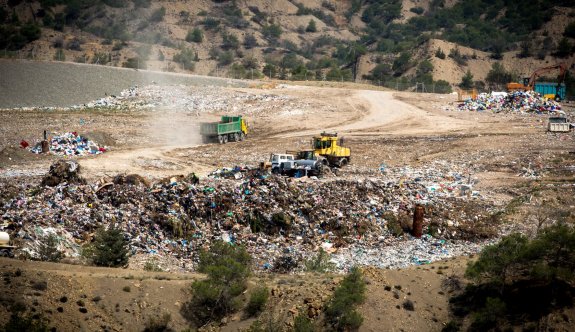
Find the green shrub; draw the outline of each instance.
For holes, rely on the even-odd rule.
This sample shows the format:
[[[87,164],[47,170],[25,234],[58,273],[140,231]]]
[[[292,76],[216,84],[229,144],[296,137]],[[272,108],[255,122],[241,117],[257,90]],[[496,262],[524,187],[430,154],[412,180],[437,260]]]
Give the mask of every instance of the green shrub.
[[[153,258],[146,261],[146,263],[144,265],[144,270],[150,272],[163,272],[163,270],[158,264],[157,259]]]
[[[258,44],[257,40],[253,34],[247,34],[244,38],[244,46],[246,49],[250,49],[258,46]]]
[[[35,24],[26,24],[22,26],[20,32],[27,40],[29,42],[39,39],[41,36],[41,30],[39,26]]]
[[[264,67],[263,70],[263,74],[270,78],[275,78],[277,74],[277,68],[275,65],[267,63]],[[252,222],[253,221],[250,221],[250,225],[252,228],[252,232],[260,231],[264,227],[260,224],[256,222],[260,220],[258,219],[257,219]],[[254,227],[255,228],[257,229],[254,231]]]
[[[242,61],[242,65],[247,69],[257,69],[259,68],[259,64],[258,61],[255,57],[251,56],[247,57],[245,57]]]
[[[114,227],[110,227],[108,230],[101,229],[97,232],[93,250],[93,255],[92,259],[94,264],[99,266],[116,267],[125,266],[128,262],[128,243],[123,234],[122,231]]]
[[[83,54],[75,57],[74,58],[74,62],[81,63],[88,63],[88,59],[90,59],[89,55]]]
[[[169,324],[171,320],[171,315],[168,313],[164,313],[161,317],[155,318],[157,317],[150,317],[146,323],[143,332],[166,332],[173,331],[173,329],[169,328]]]
[[[200,253],[198,271],[207,274],[209,278],[202,280],[194,281],[191,286],[192,292],[192,299],[182,307],[181,312],[184,317],[200,326],[206,324],[207,322],[219,319],[235,311],[239,308],[239,299],[237,298],[246,288],[246,281],[250,274],[251,257],[247,252],[244,247],[236,246],[220,241],[212,244],[209,251]]]
[[[49,331],[48,327],[41,318],[37,319],[33,318],[35,317],[25,316],[18,312],[15,312],[10,315],[10,319],[8,321],[0,330],[4,332],[20,332],[24,331],[29,332],[47,332]]]
[[[315,20],[311,19],[308,24],[308,25],[305,30],[307,32],[317,32],[317,28]]]
[[[222,31],[222,43],[221,47],[223,50],[238,49],[240,45],[239,40],[236,35],[224,31],[223,33]]]
[[[460,324],[454,321],[450,321],[442,328],[441,332],[456,332],[460,331]]]
[[[194,63],[196,56],[196,54],[194,50],[190,48],[184,47],[184,48],[180,50],[181,51],[173,56],[173,61],[181,65],[183,69],[192,71],[196,68]]]
[[[411,67],[411,54],[407,52],[402,52],[399,57],[396,58],[393,63],[392,68],[396,75],[401,74],[402,74],[406,71]]]
[[[92,64],[99,64],[103,65],[109,62],[110,58],[111,58],[110,54],[103,52],[96,52],[92,58],[91,61]]]
[[[354,307],[364,302],[366,287],[361,271],[356,267],[354,267],[335,290],[333,296],[325,309],[326,322],[338,330],[342,330],[357,329],[361,324],[363,320],[360,314],[356,311]]]
[[[415,309],[414,303],[411,300],[407,299],[403,302],[402,306],[405,310],[410,311],[414,311]],[[438,272],[440,272],[439,270]]]
[[[268,313],[263,317],[253,322],[248,329],[247,332],[274,332],[279,331],[277,332],[285,331],[285,325],[283,320],[281,317],[273,315],[272,313]]]
[[[146,67],[146,62],[138,57],[131,57],[133,58],[128,58],[124,63],[123,61],[122,66],[126,68],[141,69],[145,69]]]
[[[573,54],[573,46],[569,41],[569,40],[565,37],[561,39],[557,45],[557,49],[556,50],[555,55],[559,57],[564,58],[572,54]]]
[[[134,4],[135,8],[149,8],[151,4],[151,0],[132,0]]]
[[[310,259],[305,262],[305,270],[309,272],[315,272],[324,273],[329,271],[333,269],[335,264],[331,263],[329,260],[329,256],[327,252],[321,248],[315,257]]]
[[[444,80],[437,80],[439,81],[435,81],[435,92],[438,93],[450,93],[452,92],[452,88],[450,83]]]
[[[463,66],[467,65],[467,57],[461,54],[460,50],[456,47],[456,48],[451,49],[448,56],[454,60],[458,65]]]
[[[338,330],[349,331],[353,331],[358,330],[361,325],[363,322],[363,318],[361,314],[354,309],[344,313],[341,317],[338,323],[339,327]]]
[[[467,70],[466,74],[462,77],[462,80],[459,85],[462,89],[471,89],[473,86],[473,76],[470,71],[471,70]]]
[[[488,73],[485,80],[491,84],[498,84],[502,85],[513,81],[514,80],[513,76],[511,72],[506,71],[505,67],[499,62],[492,63],[492,68]]]
[[[126,45],[122,42],[118,41],[114,43],[112,47],[112,51],[118,51],[122,49]]]
[[[473,315],[473,319],[470,328],[471,331],[486,331],[490,330],[496,326],[498,319],[504,316],[506,312],[506,305],[501,299],[488,297],[485,304],[484,308],[478,312]]]
[[[151,15],[149,19],[152,22],[159,22],[163,21],[164,17],[166,13],[166,8],[162,6],[162,7],[154,11]]]
[[[312,332],[316,331],[312,322],[309,318],[306,312],[302,311],[295,317],[294,322],[294,332]]]
[[[220,21],[211,17],[207,17],[200,23],[204,25],[205,29],[210,30],[215,29],[220,25]]]
[[[272,267],[272,271],[276,273],[288,273],[294,270],[298,266],[298,262],[294,257],[293,255],[285,254],[279,257],[275,260],[273,265]]]
[[[508,280],[508,278],[516,273],[516,270],[521,268],[522,257],[526,250],[527,238],[520,234],[513,234],[503,238],[499,243],[485,247],[481,252],[478,259],[473,263],[468,266],[465,275],[477,281],[486,281],[501,284],[505,284]]]
[[[455,314],[460,317],[472,315],[471,331],[482,331],[501,326],[507,322],[515,326],[519,320],[523,325],[526,320],[517,317],[525,317],[534,322],[563,307],[572,305],[573,291],[572,283],[575,278],[575,227],[560,222],[552,226],[543,229],[531,240],[521,234],[513,234],[504,237],[497,243],[484,248],[476,261],[468,265],[465,275],[475,281],[477,285],[469,285],[462,294],[450,299],[451,306]],[[537,298],[536,304],[525,302],[529,298]]]
[[[574,38],[575,38],[575,21],[569,23],[566,27],[563,34],[565,37]]]
[[[240,64],[236,63],[234,63],[230,68],[229,73],[231,76],[232,77],[237,79],[241,79],[246,77],[246,71],[244,66]]]
[[[270,24],[272,25],[267,25],[262,28],[262,33],[264,37],[270,41],[277,41],[280,37],[283,31],[282,30],[281,26],[278,24]]]
[[[532,45],[530,41],[526,40],[520,43],[521,52],[517,55],[521,58],[526,58],[532,55]]]
[[[220,66],[224,66],[228,65],[232,63],[234,59],[234,55],[232,51],[227,51],[225,52],[219,53],[218,58],[218,63]]]
[[[186,36],[185,40],[188,42],[201,43],[203,40],[203,35],[202,31],[198,28],[194,28],[194,29],[189,31]]]
[[[410,8],[410,11],[418,15],[420,15],[424,13],[424,8],[420,7],[412,7],[414,8]]]
[[[38,258],[42,261],[56,262],[60,261],[64,254],[57,248],[59,243],[58,238],[53,234],[51,234],[43,237],[38,248]]]
[[[264,308],[267,302],[269,296],[269,292],[268,288],[264,286],[261,286],[255,289],[254,289],[250,296],[246,309],[246,313],[251,317],[255,316],[261,312]]]

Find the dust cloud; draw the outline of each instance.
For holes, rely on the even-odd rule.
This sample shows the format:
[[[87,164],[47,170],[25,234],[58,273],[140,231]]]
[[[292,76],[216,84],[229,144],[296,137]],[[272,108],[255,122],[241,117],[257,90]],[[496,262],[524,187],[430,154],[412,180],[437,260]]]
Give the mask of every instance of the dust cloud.
[[[178,147],[190,147],[202,144],[202,137],[200,134],[200,123],[204,121],[194,113],[190,113],[185,111],[178,111],[166,109],[160,109],[152,112],[147,118],[147,125],[149,129],[148,136],[153,146]]]
[[[152,146],[173,147],[192,147],[204,143],[200,134],[200,123],[205,121],[200,118],[200,114],[194,110],[192,105],[183,105],[175,101],[172,103],[162,103],[163,106],[154,109],[148,114],[146,126],[150,129],[148,135]],[[142,72],[149,84],[164,86],[173,86],[178,83],[177,78],[169,75],[159,76],[152,72]]]

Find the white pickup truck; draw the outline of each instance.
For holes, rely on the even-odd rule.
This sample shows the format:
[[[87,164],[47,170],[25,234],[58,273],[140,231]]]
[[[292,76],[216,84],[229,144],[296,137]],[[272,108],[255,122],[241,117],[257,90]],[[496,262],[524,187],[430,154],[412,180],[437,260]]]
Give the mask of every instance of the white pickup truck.
[[[282,164],[287,163],[291,163],[295,159],[293,154],[273,154],[270,156],[270,160],[272,173],[281,173],[281,169],[283,169]]]
[[[319,175],[324,167],[327,165],[327,160],[323,157],[315,155],[314,150],[303,150],[293,154],[288,153],[284,154],[270,154],[270,160],[267,164],[271,169],[272,173],[273,173],[291,176],[295,176],[299,173],[299,176],[310,175],[308,176]]]

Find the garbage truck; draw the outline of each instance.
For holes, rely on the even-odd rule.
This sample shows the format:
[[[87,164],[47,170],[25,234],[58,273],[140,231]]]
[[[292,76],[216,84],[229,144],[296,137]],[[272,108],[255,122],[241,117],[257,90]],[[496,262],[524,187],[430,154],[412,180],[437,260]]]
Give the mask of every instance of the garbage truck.
[[[248,128],[246,120],[241,116],[222,116],[220,122],[202,123],[200,125],[200,131],[205,143],[216,139],[220,144],[224,144],[230,141],[238,142],[244,140],[248,132]]]

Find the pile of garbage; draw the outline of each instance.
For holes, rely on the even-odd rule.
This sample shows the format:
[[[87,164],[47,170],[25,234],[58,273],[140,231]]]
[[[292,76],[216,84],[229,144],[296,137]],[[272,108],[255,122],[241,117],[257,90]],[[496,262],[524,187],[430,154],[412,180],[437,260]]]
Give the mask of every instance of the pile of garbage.
[[[76,161],[70,160],[68,161],[60,160],[50,166],[50,171],[43,178],[41,184],[43,186],[48,186],[53,187],[58,185],[62,183],[71,184],[86,184],[86,180],[79,176],[80,169],[80,165]]]
[[[161,86],[156,84],[142,87],[135,86],[123,91],[118,95],[110,95],[88,103],[72,106],[64,109],[71,110],[76,110],[88,108],[102,108],[127,111],[142,110],[151,110],[167,108],[171,111],[188,112],[195,114],[218,112],[225,112],[231,114],[239,113],[250,116],[261,114],[273,108],[279,116],[287,116],[299,115],[323,109],[328,111],[334,108],[329,105],[314,105],[294,97],[282,95],[246,93],[215,87],[196,87],[192,88],[183,85]]]
[[[76,132],[69,132],[62,134],[56,134],[52,136],[49,142],[49,150],[52,154],[64,156],[71,156],[78,157],[76,156],[97,155],[106,152],[106,147],[100,146],[95,142],[87,138],[80,135]],[[27,148],[32,152],[37,154],[42,153],[42,147],[40,142],[31,148],[27,142],[23,141],[20,146]]]
[[[490,111],[496,113],[503,112],[534,113],[562,113],[561,105],[553,100],[542,97],[539,93],[532,91],[516,91],[511,93],[499,92],[485,93],[479,94],[475,100],[469,99],[458,105],[458,110],[463,111]]]
[[[98,227],[108,227],[113,224],[122,229],[129,240],[132,254],[177,258],[181,265],[173,269],[193,270],[198,252],[216,240],[245,245],[254,258],[257,269],[271,269],[287,255],[300,262],[316,253],[321,246],[335,255],[339,253],[345,256],[333,256],[342,271],[354,264],[372,264],[373,257],[351,260],[345,258],[347,248],[362,248],[368,250],[389,246],[409,248],[414,240],[409,234],[414,204],[426,204],[425,232],[444,241],[443,251],[435,252],[436,241],[418,241],[419,251],[427,253],[424,259],[431,260],[473,252],[480,246],[473,244],[473,226],[481,224],[487,217],[461,207],[469,201],[480,211],[489,211],[488,203],[463,193],[470,188],[466,176],[450,172],[441,174],[440,170],[387,169],[388,176],[361,180],[351,179],[304,180],[282,177],[245,167],[219,172],[216,178],[198,179],[195,175],[170,177],[152,184],[138,175],[121,175],[86,185],[78,174],[79,168],[72,163],[62,161],[54,165],[46,178],[62,178],[61,181],[44,182],[38,190],[29,190],[34,184],[20,184],[16,194],[0,201],[0,216],[5,229],[21,244],[21,250],[32,256],[48,230],[57,235],[62,250],[70,257],[78,256],[82,245],[91,241]],[[400,267],[413,261],[413,255],[406,254],[389,262],[391,267]],[[407,254],[408,249],[397,249]]]

